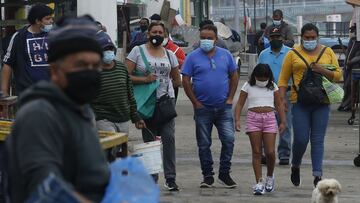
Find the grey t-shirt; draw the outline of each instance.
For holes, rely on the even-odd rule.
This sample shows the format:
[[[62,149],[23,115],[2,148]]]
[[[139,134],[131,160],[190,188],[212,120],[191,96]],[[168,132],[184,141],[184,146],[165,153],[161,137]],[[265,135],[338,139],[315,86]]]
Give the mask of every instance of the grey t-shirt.
[[[168,91],[169,96],[173,99],[175,97],[172,83],[170,76],[171,69],[179,66],[177,59],[175,55],[172,51],[168,50],[169,58],[165,51],[167,49],[163,48],[165,54],[161,57],[157,57],[151,56],[144,45],[140,45],[144,51],[144,53],[149,63],[151,70],[150,72],[156,76],[160,84],[157,90],[157,99],[164,95]],[[139,46],[135,46],[132,50],[127,57],[127,59],[135,63],[136,63],[136,70],[145,74],[146,72],[145,64],[142,59]]]

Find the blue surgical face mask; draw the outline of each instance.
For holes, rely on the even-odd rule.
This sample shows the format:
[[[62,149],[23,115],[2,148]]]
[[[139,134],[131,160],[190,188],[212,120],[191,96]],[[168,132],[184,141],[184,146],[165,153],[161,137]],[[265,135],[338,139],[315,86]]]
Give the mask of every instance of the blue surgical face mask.
[[[47,25],[43,25],[45,26],[40,29],[44,32],[48,32],[46,33],[50,32],[50,31],[53,27],[53,25],[51,24]]]
[[[303,47],[307,50],[309,51],[313,51],[317,46],[318,42],[317,40],[302,40]]]
[[[276,26],[282,25],[281,24],[281,20],[273,20],[273,24]]]
[[[114,51],[108,50],[106,51],[104,51],[103,54],[103,59],[102,59],[104,63],[108,64],[112,64],[110,63],[115,59],[115,55]]]
[[[203,51],[208,52],[210,52],[214,47],[214,40],[213,40],[204,39],[200,40],[200,47]]]

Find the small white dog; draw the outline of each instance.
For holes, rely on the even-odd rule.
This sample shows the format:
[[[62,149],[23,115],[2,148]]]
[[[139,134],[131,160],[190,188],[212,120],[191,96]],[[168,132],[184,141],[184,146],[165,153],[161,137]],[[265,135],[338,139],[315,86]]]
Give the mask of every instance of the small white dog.
[[[341,192],[341,186],[339,182],[335,179],[324,179],[320,181],[319,181],[316,188],[313,191],[312,195],[312,199],[311,203],[338,203],[338,201],[337,194]]]

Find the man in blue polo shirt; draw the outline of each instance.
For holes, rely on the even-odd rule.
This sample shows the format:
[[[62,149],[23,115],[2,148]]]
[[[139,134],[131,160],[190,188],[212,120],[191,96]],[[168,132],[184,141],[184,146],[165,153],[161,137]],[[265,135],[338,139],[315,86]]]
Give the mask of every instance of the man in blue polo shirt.
[[[234,137],[235,133],[232,109],[233,98],[237,88],[238,80],[236,69],[236,65],[229,51],[213,45],[217,42],[217,28],[213,25],[205,25],[200,30],[200,47],[187,56],[182,69],[183,81],[183,86],[186,93],[193,105],[194,109],[194,118],[196,125],[196,137],[199,150],[199,155],[203,177],[200,187],[205,188],[212,187],[214,182],[213,161],[210,148],[211,144],[211,132],[214,124],[217,129],[222,146],[220,159],[219,182],[223,184],[228,188],[233,188],[237,186],[230,176],[231,161],[234,145]]]
[[[263,50],[259,56],[259,63],[268,64],[270,67],[273,73],[276,84],[277,83],[284,59],[286,55],[291,48],[287,47],[288,46],[283,45],[283,37],[280,31],[280,29],[275,27],[270,32],[270,45],[267,49]],[[281,134],[279,138],[278,151],[279,165],[288,165],[290,156],[291,148],[291,104],[289,100],[289,95],[290,91],[288,91],[287,97],[288,109],[286,113],[287,125],[285,131]],[[279,119],[277,115],[277,119],[279,123]]]

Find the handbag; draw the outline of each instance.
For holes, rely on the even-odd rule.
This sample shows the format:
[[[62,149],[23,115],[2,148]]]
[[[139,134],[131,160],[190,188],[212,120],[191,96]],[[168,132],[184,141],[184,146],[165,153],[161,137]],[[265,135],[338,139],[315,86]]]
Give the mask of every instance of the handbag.
[[[318,73],[312,71],[309,64],[307,62],[301,55],[299,52],[294,49],[291,50],[304,62],[307,67],[299,84],[298,89],[296,87],[294,83],[294,79],[292,74],[293,86],[293,87],[296,92],[298,96],[298,97],[297,101],[302,104],[306,105],[327,104],[328,104],[328,99],[324,87],[323,89],[322,80],[322,75]],[[321,51],[315,63],[317,63],[323,54],[326,48],[325,46]]]
[[[159,85],[159,81],[155,80],[154,82],[146,84],[139,84],[133,85],[134,97],[136,101],[137,105],[137,110],[139,114],[142,119],[147,119],[152,117],[154,113],[156,104],[156,91]],[[139,46],[140,51],[145,67],[146,74],[150,74],[150,68],[149,63],[144,53],[143,49]],[[144,75],[139,72],[135,72],[139,75]]]
[[[162,125],[168,122],[177,116],[177,113],[175,107],[175,103],[173,99],[169,95],[169,83],[168,82],[166,94],[162,96],[157,100],[154,117],[155,121],[157,124],[158,125]],[[166,53],[170,63],[172,63],[171,62],[168,51],[166,49]]]
[[[329,80],[324,76],[322,78],[322,84],[328,98],[328,103],[332,104],[337,103],[341,103],[344,96],[344,91],[342,87],[336,83],[332,82]],[[322,65],[327,69],[333,71],[337,68],[336,67],[330,64],[326,64]]]

